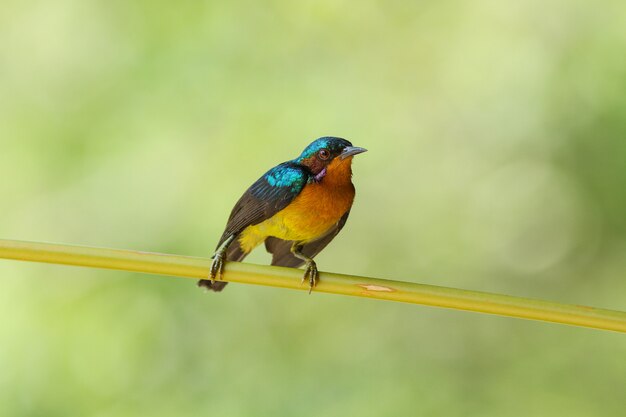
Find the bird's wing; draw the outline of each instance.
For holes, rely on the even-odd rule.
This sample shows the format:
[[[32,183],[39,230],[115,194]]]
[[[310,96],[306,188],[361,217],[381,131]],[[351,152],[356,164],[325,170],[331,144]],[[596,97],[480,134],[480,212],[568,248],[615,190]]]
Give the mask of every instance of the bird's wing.
[[[308,181],[310,174],[303,166],[290,162],[286,162],[271,169],[254,183],[242,196],[233,208],[224,232],[217,246],[218,249],[230,236],[239,233],[249,226],[260,223],[270,218],[283,209],[300,193]]]
[[[273,237],[268,237],[265,242],[266,250],[273,255],[272,261],[272,265],[291,267],[298,267],[302,265],[304,261],[294,256],[291,252],[293,241],[287,241]],[[303,246],[302,253],[309,257],[313,258],[329,244],[341,230],[347,221],[350,211],[349,209],[328,233],[322,237]]]

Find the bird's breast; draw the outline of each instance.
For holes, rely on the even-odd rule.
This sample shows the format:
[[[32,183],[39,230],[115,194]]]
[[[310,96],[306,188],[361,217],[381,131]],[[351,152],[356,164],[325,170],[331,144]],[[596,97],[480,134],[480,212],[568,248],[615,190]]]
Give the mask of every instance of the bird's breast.
[[[355,189],[351,180],[351,157],[343,161],[333,161],[329,167],[326,175],[318,182],[309,182],[295,199],[285,208],[270,218],[256,225],[250,226],[243,231],[240,241],[243,250],[247,253],[270,236],[285,240],[305,243],[316,240],[323,236],[336,225],[343,215],[351,208],[355,195]]]
[[[305,243],[315,240],[323,236],[333,227],[350,208],[353,202],[355,194],[354,186],[350,183],[337,187],[329,187],[322,183],[308,183],[298,196],[285,208],[269,219],[256,225],[250,226],[243,231],[240,241],[243,251],[249,252],[270,236],[276,237],[280,239]]]
[[[337,223],[350,208],[353,202],[355,194],[354,187],[351,182],[339,187],[330,187],[322,182],[308,184],[290,205],[275,216],[277,221],[284,226],[286,232],[285,237],[276,236],[283,239],[306,242],[314,240],[322,236]]]

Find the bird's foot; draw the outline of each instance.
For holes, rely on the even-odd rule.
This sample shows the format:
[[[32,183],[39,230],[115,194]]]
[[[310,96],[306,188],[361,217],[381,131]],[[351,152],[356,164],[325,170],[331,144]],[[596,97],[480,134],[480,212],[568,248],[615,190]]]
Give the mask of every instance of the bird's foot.
[[[216,279],[220,279],[223,274],[225,263],[225,251],[217,251],[212,257],[213,260],[211,265],[208,279],[209,278],[212,284],[215,284]]]
[[[309,286],[309,294],[311,294],[312,290],[316,285],[319,278],[319,273],[316,264],[313,260],[306,261],[306,268],[301,283],[302,285],[308,278]]]

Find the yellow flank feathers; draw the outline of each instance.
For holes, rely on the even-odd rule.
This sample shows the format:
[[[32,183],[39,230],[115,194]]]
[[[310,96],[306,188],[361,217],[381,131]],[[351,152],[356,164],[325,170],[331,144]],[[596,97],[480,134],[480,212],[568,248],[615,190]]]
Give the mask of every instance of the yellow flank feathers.
[[[250,226],[243,231],[239,240],[242,249],[246,254],[263,242],[268,237],[275,237],[285,240],[307,243],[318,239],[326,234],[341,218],[350,208],[354,199],[355,191],[351,179],[352,173],[351,168],[352,156],[343,160],[337,158],[328,166],[326,176],[318,183],[307,184],[298,196],[285,208],[269,219],[256,225]]]

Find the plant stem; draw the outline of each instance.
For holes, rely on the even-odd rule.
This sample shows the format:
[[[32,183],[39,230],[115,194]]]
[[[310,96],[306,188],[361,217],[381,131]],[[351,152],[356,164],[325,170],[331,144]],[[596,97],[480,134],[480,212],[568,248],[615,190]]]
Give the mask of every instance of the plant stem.
[[[456,309],[607,330],[626,333],[626,313],[624,312],[495,294],[398,281],[322,272],[314,292],[320,292],[356,296]],[[0,258],[120,270],[198,279],[207,277],[211,259],[124,250],[7,240],[0,240]],[[301,285],[302,271],[297,269],[230,262],[225,266],[224,281],[280,287],[299,290],[308,290],[307,285]]]

